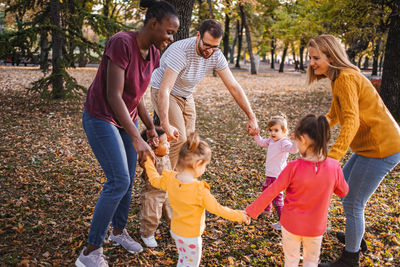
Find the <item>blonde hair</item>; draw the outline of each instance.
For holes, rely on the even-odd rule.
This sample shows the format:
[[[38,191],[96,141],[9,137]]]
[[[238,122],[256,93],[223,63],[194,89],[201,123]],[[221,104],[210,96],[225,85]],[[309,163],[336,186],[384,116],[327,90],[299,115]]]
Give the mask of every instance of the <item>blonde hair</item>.
[[[275,116],[271,117],[267,124],[268,128],[269,128],[277,124],[279,124],[280,125],[282,130],[285,131],[289,130],[288,129],[286,117],[285,115],[277,115],[279,116]]]
[[[179,156],[177,164],[177,169],[184,169],[193,166],[194,163],[198,161],[210,161],[211,157],[211,150],[209,146],[205,141],[201,140],[197,133],[193,132],[187,138],[187,140],[182,147],[179,152]]]
[[[328,62],[329,67],[328,72],[328,77],[331,81],[335,81],[339,75],[341,69],[351,68],[355,70],[360,71],[358,67],[351,63],[344,48],[342,46],[339,40],[332,35],[328,34],[324,34],[311,38],[307,45],[307,49],[311,47],[317,49],[319,53],[325,54],[331,61],[330,63]],[[307,70],[307,84],[310,84],[316,80],[319,80],[326,77],[323,75],[316,75],[313,69],[309,63]]]

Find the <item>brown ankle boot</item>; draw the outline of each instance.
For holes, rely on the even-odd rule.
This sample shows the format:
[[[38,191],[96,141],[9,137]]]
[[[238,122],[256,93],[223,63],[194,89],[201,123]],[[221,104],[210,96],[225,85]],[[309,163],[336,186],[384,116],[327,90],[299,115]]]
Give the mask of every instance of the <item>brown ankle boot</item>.
[[[341,257],[334,262],[331,263],[319,264],[318,267],[359,267],[359,257],[360,251],[354,253],[350,252],[348,252],[344,249]]]

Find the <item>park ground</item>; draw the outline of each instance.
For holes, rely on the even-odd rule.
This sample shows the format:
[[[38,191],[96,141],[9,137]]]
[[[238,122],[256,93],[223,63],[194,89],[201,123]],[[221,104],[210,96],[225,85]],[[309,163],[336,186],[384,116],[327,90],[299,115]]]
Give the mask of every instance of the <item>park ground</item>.
[[[71,266],[86,242],[93,210],[105,179],[104,175],[89,146],[81,125],[81,115],[85,96],[72,100],[53,101],[47,102],[24,89],[43,74],[35,67],[0,67],[0,239],[0,266]],[[238,209],[243,209],[254,200],[259,193],[264,177],[265,152],[245,132],[246,119],[218,78],[210,75],[199,84],[195,96],[197,104],[197,130],[210,145],[213,151],[211,164],[202,178],[211,185],[211,191],[222,204]],[[202,266],[283,266],[283,255],[279,233],[270,226],[277,218],[261,218],[252,221],[251,226],[237,225],[208,213],[206,230],[203,236],[203,249]],[[266,127],[268,117],[281,113],[286,114],[291,130],[299,118],[309,113],[324,114],[328,111],[331,97],[329,84],[326,80],[311,87],[305,86],[305,74],[295,73],[279,74],[275,72],[266,72],[253,76],[245,72],[233,72],[239,82],[243,86],[257,116],[263,136],[267,134]],[[367,205],[365,238],[370,249],[362,256],[361,266],[400,266],[400,169],[398,165],[385,179]],[[129,254],[121,248],[105,243],[104,248],[111,266],[167,266],[176,264],[177,254],[168,232],[168,225],[163,221],[156,235],[160,246],[155,249],[146,249],[138,255]],[[324,236],[321,260],[326,262],[339,256],[343,247],[335,238],[335,232],[344,229],[344,215],[340,199],[334,195],[330,208],[328,230]],[[138,166],[127,229],[135,239],[139,241],[139,195],[143,183],[140,177],[142,169]],[[80,68],[69,71],[82,84],[88,88],[96,72],[96,68]],[[145,99],[150,111],[149,96],[146,92]],[[332,137],[336,138],[339,128],[334,128]],[[289,159],[296,159],[299,155],[291,155]]]

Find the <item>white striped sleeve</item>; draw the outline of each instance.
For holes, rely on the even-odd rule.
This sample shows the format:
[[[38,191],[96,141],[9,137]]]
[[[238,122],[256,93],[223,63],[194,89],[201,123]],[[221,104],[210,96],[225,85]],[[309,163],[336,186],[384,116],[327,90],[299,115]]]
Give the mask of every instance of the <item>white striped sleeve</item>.
[[[216,67],[216,71],[219,71],[224,69],[228,67],[228,63],[225,57],[221,51],[217,51],[218,55]]]

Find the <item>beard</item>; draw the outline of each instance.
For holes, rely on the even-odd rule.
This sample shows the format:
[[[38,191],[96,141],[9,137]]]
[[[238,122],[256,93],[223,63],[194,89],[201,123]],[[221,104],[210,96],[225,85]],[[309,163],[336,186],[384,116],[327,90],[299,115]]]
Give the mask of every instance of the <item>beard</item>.
[[[204,53],[204,49],[203,51],[200,46],[200,42],[199,41],[197,46],[200,56],[206,59],[208,59],[213,53],[214,52],[210,53],[207,57]]]

